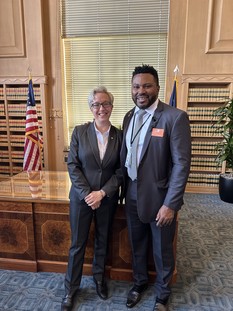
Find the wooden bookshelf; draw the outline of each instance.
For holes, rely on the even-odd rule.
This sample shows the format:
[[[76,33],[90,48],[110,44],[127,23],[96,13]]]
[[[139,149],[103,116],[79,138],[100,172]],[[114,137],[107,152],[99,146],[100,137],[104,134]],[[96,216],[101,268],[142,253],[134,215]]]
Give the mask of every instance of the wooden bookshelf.
[[[2,178],[14,175],[20,173],[23,169],[24,150],[25,132],[26,109],[28,94],[28,78],[22,78],[8,79],[6,78],[0,85],[0,177]],[[33,81],[33,86],[40,132],[44,142],[44,149],[42,158],[44,167],[47,168],[47,136],[46,115],[47,117],[45,101],[46,102],[46,82],[45,78],[38,78]]]
[[[219,175],[223,168],[216,163],[216,144],[222,140],[222,137],[216,133],[213,124],[215,120],[212,115],[214,110],[223,104],[230,96],[230,83],[202,83],[189,83],[187,101],[187,111],[189,115],[192,139],[192,154],[191,169],[187,185],[187,191],[216,193],[218,189],[218,185]]]

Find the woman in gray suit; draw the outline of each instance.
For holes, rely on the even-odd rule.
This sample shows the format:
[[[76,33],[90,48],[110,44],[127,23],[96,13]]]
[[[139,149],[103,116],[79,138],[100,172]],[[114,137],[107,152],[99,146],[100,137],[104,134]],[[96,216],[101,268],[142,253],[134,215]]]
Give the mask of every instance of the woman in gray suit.
[[[68,266],[65,278],[65,295],[62,302],[62,310],[70,310],[73,305],[73,299],[80,286],[86,246],[90,227],[93,219],[95,224],[95,235],[93,269],[93,278],[96,285],[96,289],[97,293],[101,299],[108,299],[108,291],[106,281],[104,275],[108,244],[109,231],[118,202],[119,194],[119,187],[122,181],[122,177],[120,167],[120,151],[122,139],[122,134],[120,130],[111,125],[110,118],[112,112],[114,99],[112,94],[104,87],[98,87],[91,92],[88,98],[88,103],[91,111],[94,117],[94,121],[82,125],[76,126],[73,132],[70,145],[70,149],[68,157],[68,170],[72,185],[70,191],[70,215],[71,237],[71,246],[69,252]]]

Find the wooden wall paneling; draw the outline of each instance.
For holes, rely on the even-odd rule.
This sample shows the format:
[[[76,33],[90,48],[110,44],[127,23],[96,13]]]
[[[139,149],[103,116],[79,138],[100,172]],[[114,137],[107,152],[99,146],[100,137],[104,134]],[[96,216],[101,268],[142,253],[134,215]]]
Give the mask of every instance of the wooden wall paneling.
[[[54,271],[65,272],[67,267],[69,247],[70,247],[70,234],[69,211],[69,204],[45,203],[34,203],[33,207],[34,211],[35,229],[36,253],[39,271]],[[89,235],[89,237],[85,255],[84,268],[84,274],[91,274],[92,272],[93,251],[94,245],[94,225],[92,224]]]
[[[34,213],[35,231],[36,253],[38,264],[38,271],[55,271],[57,266],[56,262],[63,263],[64,267],[61,268],[65,271],[65,265],[68,259],[68,252],[70,244],[70,230],[69,226],[68,205],[66,204],[55,204],[45,202],[47,203],[34,203],[33,206]],[[53,263],[55,261],[55,265],[53,268]]]
[[[37,269],[35,252],[34,229],[33,222],[32,203],[26,203],[6,202],[2,201],[0,204],[0,268],[5,269],[17,268],[20,262],[21,269],[28,271],[36,271]]]
[[[63,106],[64,102],[62,99],[62,67],[60,47],[61,43],[60,24],[60,19],[59,0],[48,0],[46,1],[42,1],[43,7],[43,14],[44,39],[45,51],[44,49],[45,57],[45,66],[46,74],[49,78],[48,96],[48,100],[47,104],[50,110],[48,114],[50,116],[49,125],[49,137],[50,141],[49,148],[49,164],[50,170],[66,171],[67,169],[64,159],[64,148],[65,144],[64,139],[64,133]]]
[[[43,0],[2,0],[0,9],[0,48],[2,48],[2,53],[7,52],[5,56],[0,57],[0,77],[15,77],[28,75],[28,69],[30,65],[32,72],[32,76],[45,76],[45,69],[44,62],[45,64],[44,50],[45,48],[43,40],[42,14],[41,1]],[[19,53],[13,51],[13,47],[7,47],[14,39],[19,48]],[[7,20],[9,14],[9,22]]]
[[[24,25],[23,21],[24,21],[22,5],[22,0],[4,0],[0,2],[0,57],[20,57],[25,56],[25,44]]]
[[[233,2],[228,0],[211,0],[207,1],[197,0],[189,0],[187,10],[187,21],[185,37],[184,60],[183,74],[193,75],[197,75],[201,76],[210,74],[215,75],[227,74],[232,74],[233,62],[231,47],[231,43],[233,38],[233,34],[230,30],[232,26],[231,18],[228,18],[233,9]],[[208,49],[212,50],[207,53]]]
[[[182,87],[181,83],[183,71],[184,62],[185,54],[184,56],[185,46],[186,31],[187,19],[187,14],[188,0],[179,0],[179,3],[177,3],[177,0],[170,0],[169,30],[168,37],[167,63],[167,67],[165,95],[165,99],[168,104],[170,99],[170,98],[173,87],[174,79],[174,70],[177,64],[179,68],[179,72],[177,76],[178,82],[177,100],[177,104],[179,108],[183,109],[181,105],[181,91]]]
[[[230,0],[209,0],[208,23],[207,35],[206,46],[206,53],[218,53],[222,54],[229,53],[233,53],[233,39],[231,22],[233,13],[233,2]]]

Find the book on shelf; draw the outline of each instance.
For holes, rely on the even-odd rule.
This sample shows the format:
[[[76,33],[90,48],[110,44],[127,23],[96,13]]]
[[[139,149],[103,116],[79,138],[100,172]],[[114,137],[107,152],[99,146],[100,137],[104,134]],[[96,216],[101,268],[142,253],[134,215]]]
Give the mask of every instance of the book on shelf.
[[[6,90],[7,99],[10,100],[27,100],[28,94],[28,87],[7,87]],[[34,95],[36,100],[39,100],[40,98],[40,87],[33,86],[34,91]]]
[[[211,157],[192,157],[191,162],[191,170],[196,170],[213,171],[221,171],[221,165],[218,164],[215,160],[215,158]]]
[[[10,172],[10,166],[8,165],[1,165],[0,168],[0,173],[3,174],[4,173],[9,174]]]
[[[211,155],[215,155],[217,154],[216,147],[216,142],[214,141],[209,142],[207,141],[193,141],[192,144],[192,154],[202,154]]]
[[[217,123],[213,129],[213,124],[190,124],[191,131],[191,135],[195,137],[215,137],[221,138],[221,135],[218,133],[223,126],[224,125],[218,124]],[[215,129],[218,128],[218,131]]]
[[[18,104],[8,104],[8,112],[9,116],[14,117],[14,116],[16,117],[21,116],[25,118],[26,114],[26,102],[24,103]],[[42,118],[42,109],[41,104],[37,104],[36,106],[37,112],[38,117]]]
[[[187,184],[190,185],[202,186],[205,185],[214,186],[218,185],[219,179],[219,174],[211,174],[205,173],[207,174],[199,173],[190,173]]]
[[[191,102],[196,102],[200,101],[207,102],[220,102],[224,101],[228,99],[230,94],[229,93],[229,89],[225,88],[217,88],[219,87],[213,88],[209,88],[197,87],[195,88],[189,88],[188,97],[188,101]]]
[[[0,99],[4,99],[4,90],[1,86],[0,89]]]
[[[189,118],[192,122],[193,120],[200,121],[212,121],[217,120],[217,117],[215,116],[213,116],[213,111],[217,108],[213,107],[188,107],[187,113],[188,111]]]

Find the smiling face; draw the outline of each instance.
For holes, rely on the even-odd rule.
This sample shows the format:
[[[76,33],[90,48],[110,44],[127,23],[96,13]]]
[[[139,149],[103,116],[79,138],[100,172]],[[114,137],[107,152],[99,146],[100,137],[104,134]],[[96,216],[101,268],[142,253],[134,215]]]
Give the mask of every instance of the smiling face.
[[[149,107],[155,102],[158,97],[160,87],[159,86],[152,75],[148,73],[139,73],[141,74],[137,74],[133,77],[132,82],[131,91],[132,99],[137,106],[141,109],[145,109]]]
[[[112,105],[109,97],[108,94],[99,92],[94,95],[94,98],[91,106],[91,110],[93,114],[95,121],[99,122],[108,121],[111,115],[113,107],[113,105]]]

